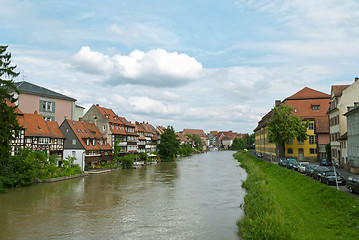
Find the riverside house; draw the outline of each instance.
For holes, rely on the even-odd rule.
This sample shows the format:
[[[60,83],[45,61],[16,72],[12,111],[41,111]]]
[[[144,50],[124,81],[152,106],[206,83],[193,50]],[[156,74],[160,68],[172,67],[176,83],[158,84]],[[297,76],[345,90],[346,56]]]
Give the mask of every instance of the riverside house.
[[[60,125],[64,119],[72,119],[75,117],[76,103],[75,105],[76,99],[64,95],[56,92],[34,84],[25,81],[15,82],[15,85],[21,93],[17,96],[15,93],[15,97],[18,97],[17,105],[23,113],[38,113],[42,115],[45,120],[50,121],[55,121]]]
[[[125,153],[127,150],[127,134],[125,130],[125,125],[113,111],[114,110],[105,108],[98,105],[92,105],[90,109],[87,111],[83,117],[83,121],[87,122],[94,123],[102,135],[107,139],[107,143],[113,148],[114,148],[115,141],[120,140],[121,152]]]
[[[93,123],[89,123],[80,121],[68,120],[64,120],[60,127],[61,131],[66,138],[64,145],[64,158],[69,156],[76,157],[75,163],[79,164],[83,172],[85,164],[90,165],[98,165],[103,162],[107,162],[112,161],[113,157],[112,150],[111,146],[107,143],[106,138],[103,137],[97,128]]]
[[[331,151],[332,159],[336,162],[340,164],[340,166],[345,168],[348,167],[347,142],[347,120],[344,115],[347,111],[347,108],[354,105],[355,102],[359,102],[359,78],[355,78],[354,84],[348,85],[333,85],[331,89],[331,100],[329,108],[327,114],[329,119],[330,131],[330,139]]]
[[[330,95],[315,90],[307,87],[306,87],[282,101],[276,100],[275,104],[277,107],[280,103],[289,105],[293,107],[294,114],[301,118],[304,121],[309,121],[309,126],[307,130],[308,138],[305,142],[298,142],[296,139],[292,139],[289,143],[285,143],[285,157],[290,158],[294,158],[300,161],[306,160],[307,161],[317,161],[322,158],[326,158],[325,144],[326,146],[329,142],[329,123],[326,114],[330,100]],[[255,147],[256,151],[262,153],[264,156],[276,159],[278,155],[276,145],[268,142],[268,129],[267,124],[272,117],[272,111],[269,111],[259,122],[255,130],[255,139],[256,145]]]
[[[18,136],[21,138],[20,142],[24,144],[22,146],[17,144],[13,146],[14,150],[12,153],[15,155],[19,148],[26,148],[30,149],[34,151],[39,151],[44,153],[48,157],[54,154],[61,158],[63,157],[64,143],[65,138],[61,131],[60,132],[59,125],[55,122],[49,121],[45,121],[42,115],[38,114],[28,114],[18,114],[18,120],[19,124],[23,127],[24,131],[24,138],[22,141],[22,136]]]
[[[347,152],[349,161],[348,162],[348,169],[351,173],[358,174],[359,174],[359,120],[358,122],[359,116],[359,102],[355,102],[353,106],[348,107],[348,111],[344,114],[347,118]]]

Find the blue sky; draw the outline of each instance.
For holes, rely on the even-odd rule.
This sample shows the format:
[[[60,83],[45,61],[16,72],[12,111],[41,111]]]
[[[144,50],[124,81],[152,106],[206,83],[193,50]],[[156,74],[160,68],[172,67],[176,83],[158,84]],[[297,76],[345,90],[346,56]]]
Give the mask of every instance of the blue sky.
[[[306,87],[329,93],[332,84],[351,84],[359,74],[359,2],[355,0],[283,0],[167,1],[163,0],[143,1],[86,1],[0,0],[2,11],[0,18],[0,44],[10,45],[8,49],[12,54],[13,63],[21,73],[17,80],[25,80],[76,98],[78,104],[88,108],[93,104],[111,108],[119,115],[133,121],[146,121],[156,125],[173,125],[176,130],[187,128],[197,128],[206,130],[231,130],[239,132],[252,132],[261,116],[270,110],[276,99],[283,99]]]

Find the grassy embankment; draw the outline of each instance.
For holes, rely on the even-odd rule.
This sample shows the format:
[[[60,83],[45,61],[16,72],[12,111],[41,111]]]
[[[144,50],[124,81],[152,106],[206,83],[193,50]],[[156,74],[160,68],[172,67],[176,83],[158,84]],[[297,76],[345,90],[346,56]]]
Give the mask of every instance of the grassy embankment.
[[[233,155],[237,160],[241,162],[241,167],[245,168],[248,174],[247,180],[242,184],[247,193],[244,206],[245,216],[236,223],[243,238],[244,239],[359,239],[359,200],[354,197],[313,180],[299,173],[291,171],[279,166],[263,161],[243,152],[240,152]]]

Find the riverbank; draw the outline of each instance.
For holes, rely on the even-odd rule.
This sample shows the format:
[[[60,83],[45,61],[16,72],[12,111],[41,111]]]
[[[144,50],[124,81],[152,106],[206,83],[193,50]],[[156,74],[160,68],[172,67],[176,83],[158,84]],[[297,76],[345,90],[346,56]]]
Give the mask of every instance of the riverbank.
[[[245,217],[239,220],[237,224],[243,239],[349,239],[359,239],[359,201],[354,197],[310,179],[302,175],[256,158],[244,152],[234,154],[234,157],[241,163],[241,167],[245,168],[248,174],[247,180],[242,184],[247,192],[244,205]]]

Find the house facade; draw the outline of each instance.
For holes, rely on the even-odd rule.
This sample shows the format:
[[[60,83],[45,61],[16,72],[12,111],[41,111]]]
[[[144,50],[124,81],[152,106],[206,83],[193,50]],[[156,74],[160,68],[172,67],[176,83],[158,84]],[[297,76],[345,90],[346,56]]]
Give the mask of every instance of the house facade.
[[[285,143],[285,158],[294,158],[300,161],[306,160],[307,161],[317,161],[322,158],[326,158],[326,152],[325,147],[329,142],[329,124],[326,114],[330,99],[330,95],[306,87],[282,101],[278,100],[275,101],[275,106],[279,106],[280,103],[289,105],[293,108],[294,114],[299,117],[305,122],[309,121],[309,126],[307,130],[308,139],[303,142],[299,142],[295,139],[293,139],[287,143]],[[267,157],[272,157],[272,159],[277,159],[278,155],[278,147],[273,143],[269,143],[268,138],[268,130],[267,123],[272,119],[272,113],[271,111],[263,117],[254,131],[255,133],[255,147],[256,151],[261,153]]]
[[[47,158],[51,155],[56,155],[60,158],[63,158],[64,142],[65,138],[59,128],[58,122],[45,121],[42,115],[38,114],[28,114],[18,114],[17,118],[19,123],[23,128],[23,131],[11,142],[12,148],[11,154],[14,155],[18,152],[20,148],[25,148],[30,149],[33,151],[39,151],[45,154]]]
[[[114,149],[115,141],[120,141],[119,145],[121,148],[121,153],[125,153],[128,152],[127,141],[127,135],[125,123],[120,120],[120,117],[115,114],[112,109],[102,107],[98,105],[92,105],[92,107],[87,111],[83,117],[84,122],[94,123],[97,128],[101,134],[106,138],[109,145]]]
[[[79,165],[83,171],[86,165],[97,165],[103,162],[107,162],[112,161],[113,157],[112,147],[108,143],[106,139],[102,136],[97,128],[93,123],[89,123],[80,121],[69,120],[64,120],[60,127],[61,131],[65,137],[64,148],[64,156],[65,158],[69,156],[76,157],[75,163],[79,164]]]
[[[45,120],[50,121],[55,121],[60,125],[64,119],[73,119],[75,112],[75,105],[76,99],[67,96],[25,81],[20,82],[15,82],[15,85],[20,92],[19,96],[15,95],[18,99],[17,104],[23,113],[38,113],[42,115]]]
[[[268,137],[268,128],[267,123],[271,120],[272,116],[272,111],[270,111],[264,116],[262,118],[258,123],[257,127],[254,129],[255,139],[255,150],[257,153],[261,153],[265,157],[273,160],[277,160],[278,159],[277,155],[276,144],[272,143],[269,142]],[[281,101],[277,102],[276,100],[276,105],[279,105]]]
[[[330,140],[332,160],[344,167],[348,167],[348,159],[347,152],[345,149],[346,146],[345,135],[347,131],[347,120],[344,115],[347,111],[348,107],[359,101],[359,78],[355,78],[355,82],[351,85],[336,85],[332,86],[331,91],[331,100],[329,108],[327,114],[329,119],[330,131]]]
[[[348,168],[350,172],[355,174],[359,174],[359,102],[355,102],[353,106],[348,107],[348,111],[344,114],[347,118],[347,148],[348,164]]]
[[[325,147],[329,142],[329,125],[326,113],[330,102],[330,95],[307,87],[306,87],[293,95],[285,99],[282,103],[293,107],[294,114],[299,117],[304,121],[309,121],[309,126],[307,130],[308,139],[303,142],[298,142],[295,138],[291,142],[285,144],[285,149],[286,157],[294,158],[300,161],[306,160],[309,161],[318,161],[323,158],[326,158],[326,151]]]

